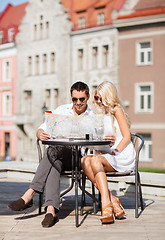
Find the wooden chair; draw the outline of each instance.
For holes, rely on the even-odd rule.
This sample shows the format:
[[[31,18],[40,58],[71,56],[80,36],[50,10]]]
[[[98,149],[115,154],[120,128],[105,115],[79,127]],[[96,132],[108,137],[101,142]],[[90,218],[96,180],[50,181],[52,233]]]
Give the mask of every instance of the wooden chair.
[[[144,144],[144,140],[142,136],[136,133],[135,134],[131,133],[131,140],[135,148],[136,152],[135,166],[135,170],[134,172],[130,171],[120,172],[108,172],[106,173],[107,177],[113,178],[114,177],[121,177],[130,176],[134,175],[135,177],[135,217],[137,218],[139,217],[138,210],[139,206],[138,201],[139,196],[140,198],[140,204],[141,210],[144,210],[141,186],[140,175],[138,170],[139,160],[139,155],[142,148]],[[99,192],[99,194],[98,200],[97,202],[95,201],[93,202],[94,212],[95,214],[96,212],[96,205],[97,203],[98,202],[98,208],[100,208],[101,204],[101,196]],[[85,194],[83,191],[82,196],[81,209],[81,213],[82,215],[84,204],[85,206]],[[95,197],[95,189],[93,183],[92,186],[92,193]],[[86,178],[84,174],[83,179],[83,185],[84,185],[83,189],[85,189],[85,180]]]

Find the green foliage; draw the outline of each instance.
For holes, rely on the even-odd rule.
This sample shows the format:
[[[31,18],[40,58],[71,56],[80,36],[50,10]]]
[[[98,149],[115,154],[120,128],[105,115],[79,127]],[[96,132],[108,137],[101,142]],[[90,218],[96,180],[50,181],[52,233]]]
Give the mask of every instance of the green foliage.
[[[149,168],[145,167],[139,167],[139,171],[142,172],[146,172],[159,173],[165,173],[165,169],[151,168],[147,167]]]

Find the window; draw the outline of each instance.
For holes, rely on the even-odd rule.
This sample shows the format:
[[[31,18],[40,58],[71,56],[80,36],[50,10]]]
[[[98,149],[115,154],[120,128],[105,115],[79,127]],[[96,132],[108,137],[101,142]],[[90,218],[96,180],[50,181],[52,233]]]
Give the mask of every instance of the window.
[[[4,93],[3,96],[3,116],[11,116],[11,93]]]
[[[104,13],[99,13],[97,16],[97,23],[98,25],[102,25],[106,22],[105,21]]]
[[[53,51],[51,54],[51,63],[50,68],[51,66],[50,72],[53,73],[55,72],[55,54]]]
[[[9,132],[5,132],[5,157],[9,156],[8,157],[10,156],[10,133]]]
[[[43,23],[40,23],[40,39],[44,38],[43,37]]]
[[[44,103],[47,108],[49,109],[53,109],[57,107],[58,105],[58,89],[46,89],[45,92],[45,103]]]
[[[49,36],[49,22],[46,22],[46,38],[50,37]]]
[[[3,63],[3,82],[7,82],[11,81],[11,61],[9,60],[4,60]]]
[[[81,28],[85,28],[85,17],[80,17],[78,20],[78,28],[83,29]]]
[[[137,97],[135,98],[137,101],[136,108],[137,112],[153,112],[153,84],[138,84],[136,90],[135,89]]]
[[[98,47],[93,47],[92,50],[92,68],[95,69],[97,68],[98,56]]]
[[[51,89],[46,89],[45,92],[45,104],[48,109],[50,109],[51,101]]]
[[[144,140],[144,144],[140,154],[140,158],[139,158],[141,162],[145,162],[152,161],[152,143],[151,134],[141,134]]]
[[[11,42],[14,40],[14,29],[12,28],[8,30],[8,41]]]
[[[38,39],[37,38],[37,25],[35,23],[34,28],[34,40]]]
[[[83,70],[83,49],[78,49],[78,69],[79,71]]]
[[[137,44],[137,64],[140,65],[151,65],[152,63],[152,51],[151,42],[147,41],[149,42],[142,42]]]
[[[28,58],[28,76],[31,76],[32,74],[32,57],[30,55]]]
[[[24,91],[24,98],[25,100],[24,109],[26,113],[31,113],[32,111],[32,91],[28,90],[26,91]]]
[[[35,58],[35,74],[38,75],[39,73],[39,55],[36,55]]]
[[[46,74],[47,72],[47,54],[43,54],[43,74]]]
[[[102,48],[102,55],[103,53],[102,59],[103,67],[108,67],[108,63],[109,51],[109,46],[108,45],[104,45]]]
[[[2,44],[3,36],[3,31],[0,31],[0,44]]]

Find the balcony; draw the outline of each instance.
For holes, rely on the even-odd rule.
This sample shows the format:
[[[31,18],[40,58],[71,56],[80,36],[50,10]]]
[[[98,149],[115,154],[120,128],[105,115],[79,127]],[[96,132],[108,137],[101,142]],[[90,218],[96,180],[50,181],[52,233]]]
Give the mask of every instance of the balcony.
[[[34,121],[34,117],[29,114],[16,114],[15,117],[15,124],[18,125],[32,124]]]

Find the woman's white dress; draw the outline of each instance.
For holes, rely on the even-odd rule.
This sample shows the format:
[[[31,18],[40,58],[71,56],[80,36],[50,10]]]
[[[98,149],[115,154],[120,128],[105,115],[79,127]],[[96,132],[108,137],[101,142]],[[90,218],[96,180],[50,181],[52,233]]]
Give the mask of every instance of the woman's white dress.
[[[108,154],[102,154],[107,160],[110,164],[116,171],[121,172],[129,170],[134,171],[135,167],[135,157],[136,155],[134,147],[131,141],[129,143],[123,151],[117,155],[111,155],[107,153]],[[110,114],[106,114],[104,118],[104,136],[114,134],[114,132],[112,128],[112,119],[110,116]],[[121,140],[122,139],[122,135],[117,121],[116,118],[114,122],[114,126],[116,129],[115,134],[116,138],[115,143],[111,149],[115,149]]]

